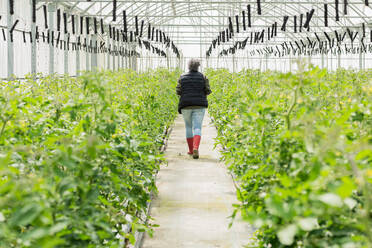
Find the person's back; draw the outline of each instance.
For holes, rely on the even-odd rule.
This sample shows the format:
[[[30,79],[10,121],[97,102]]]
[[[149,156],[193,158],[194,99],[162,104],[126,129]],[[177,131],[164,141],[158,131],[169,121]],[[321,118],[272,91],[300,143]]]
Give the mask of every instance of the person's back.
[[[197,60],[192,59],[189,63],[189,72],[181,75],[176,89],[177,93],[180,97],[178,112],[182,114],[184,118],[186,127],[186,135],[187,141],[189,148],[188,154],[192,154],[195,159],[199,157],[199,152],[198,152],[201,136],[201,130],[203,118],[204,118],[205,110],[208,106],[207,95],[211,93],[208,79],[201,73],[197,71],[201,63]]]

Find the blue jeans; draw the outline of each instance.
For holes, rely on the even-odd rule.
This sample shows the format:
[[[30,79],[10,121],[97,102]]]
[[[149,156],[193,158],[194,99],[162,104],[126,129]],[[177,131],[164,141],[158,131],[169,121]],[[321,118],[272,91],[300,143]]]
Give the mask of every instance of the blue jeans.
[[[181,111],[185,122],[186,130],[186,138],[191,138],[196,135],[201,135],[202,124],[205,112],[205,108],[202,108],[198,109],[182,109]]]

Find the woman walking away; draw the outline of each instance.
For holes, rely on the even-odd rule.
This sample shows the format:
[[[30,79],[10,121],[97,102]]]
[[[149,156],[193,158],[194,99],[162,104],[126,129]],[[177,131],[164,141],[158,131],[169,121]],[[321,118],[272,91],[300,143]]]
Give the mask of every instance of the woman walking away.
[[[186,128],[186,137],[189,150],[188,154],[193,155],[194,160],[199,158],[199,146],[201,138],[201,131],[205,110],[208,106],[207,96],[211,93],[209,81],[203,74],[198,71],[200,65],[200,61],[195,59],[191,59],[188,64],[189,72],[182,75],[178,81],[176,91],[180,98],[178,109],[178,112],[183,115]]]

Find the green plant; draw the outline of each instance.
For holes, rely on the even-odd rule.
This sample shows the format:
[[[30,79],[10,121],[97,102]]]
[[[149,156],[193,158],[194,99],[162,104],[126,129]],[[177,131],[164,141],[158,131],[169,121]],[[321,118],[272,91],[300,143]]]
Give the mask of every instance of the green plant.
[[[134,232],[137,230],[151,232],[151,226],[143,225],[140,216],[145,212],[151,191],[156,191],[154,176],[163,158],[159,150],[163,143],[164,132],[176,116],[176,98],[174,88],[179,72],[162,70],[145,73],[138,73],[128,70],[115,72],[109,71],[87,72],[77,79],[48,77],[35,81],[30,79],[24,82],[17,81],[0,83],[0,239],[0,247],[122,247],[129,241],[135,243]]]
[[[372,193],[372,80],[372,71],[359,71],[339,70],[333,73],[317,68],[305,69],[305,65],[301,64],[298,73],[263,72],[248,70],[232,74],[225,70],[209,70],[207,74],[214,92],[211,96],[210,113],[213,118],[218,131],[217,143],[224,147],[223,158],[238,181],[237,196],[240,201],[233,216],[240,211],[245,219],[255,225],[258,229],[252,247],[371,247],[372,243]]]

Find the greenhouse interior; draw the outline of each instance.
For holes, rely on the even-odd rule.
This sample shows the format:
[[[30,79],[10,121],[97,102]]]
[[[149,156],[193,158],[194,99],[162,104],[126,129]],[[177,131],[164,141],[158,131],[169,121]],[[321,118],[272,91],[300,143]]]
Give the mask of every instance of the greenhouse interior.
[[[366,0],[255,0],[249,1],[227,0],[0,0],[0,185],[0,247],[68,248],[73,247],[180,248],[372,248],[372,1]]]

